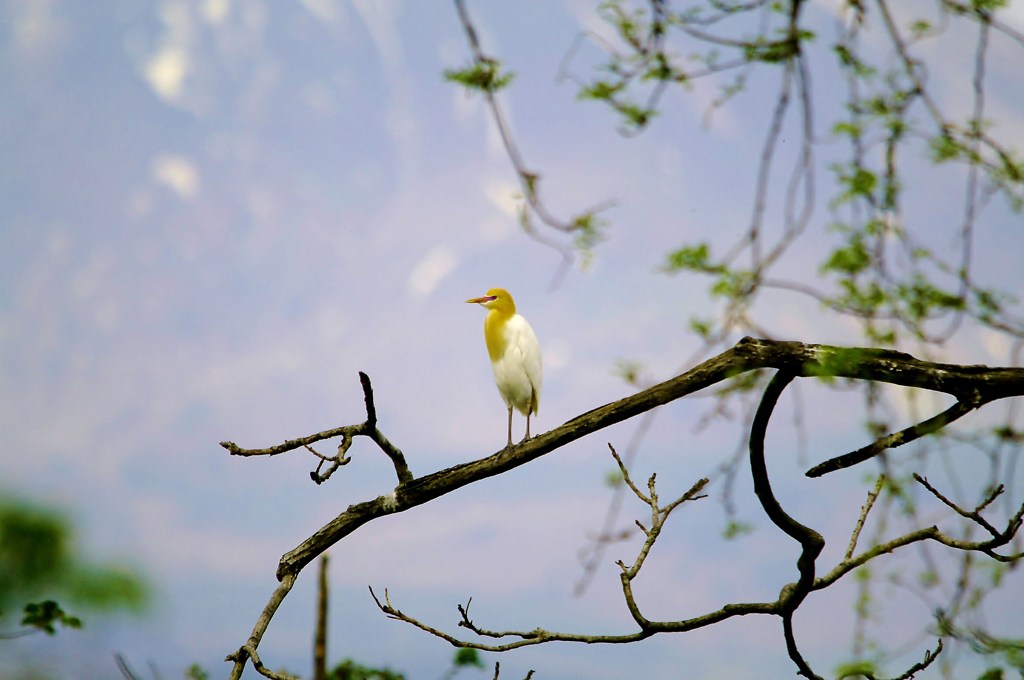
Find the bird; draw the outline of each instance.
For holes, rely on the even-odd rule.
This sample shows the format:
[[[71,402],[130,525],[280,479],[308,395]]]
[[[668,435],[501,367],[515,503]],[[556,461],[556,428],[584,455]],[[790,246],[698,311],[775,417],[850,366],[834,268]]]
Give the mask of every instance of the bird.
[[[532,327],[523,316],[517,313],[515,303],[509,292],[501,288],[491,288],[484,296],[468,299],[467,303],[479,304],[488,310],[484,325],[484,336],[497,388],[508,410],[508,447],[512,447],[512,427],[513,407],[526,417],[526,433],[523,442],[530,438],[530,417],[538,413],[542,382],[542,366],[540,345]]]

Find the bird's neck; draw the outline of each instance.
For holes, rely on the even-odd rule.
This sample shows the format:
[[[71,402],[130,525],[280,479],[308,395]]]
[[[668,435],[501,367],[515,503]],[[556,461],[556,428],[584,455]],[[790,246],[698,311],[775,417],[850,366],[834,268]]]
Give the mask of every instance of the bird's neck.
[[[489,355],[492,361],[494,361],[501,357],[505,349],[506,340],[504,331],[505,325],[515,312],[501,309],[491,309],[486,316],[484,328],[485,334],[485,339]]]

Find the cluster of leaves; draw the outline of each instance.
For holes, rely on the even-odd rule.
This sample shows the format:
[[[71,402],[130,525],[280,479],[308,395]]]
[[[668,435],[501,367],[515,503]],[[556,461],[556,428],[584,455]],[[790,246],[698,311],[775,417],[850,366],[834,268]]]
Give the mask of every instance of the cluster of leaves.
[[[15,501],[0,499],[0,590],[0,611],[10,613],[13,607],[22,610],[21,624],[31,631],[43,631],[53,635],[57,625],[72,628],[81,628],[82,620],[66,612],[54,597],[74,603],[77,607],[97,611],[108,611],[120,609],[139,610],[146,603],[147,591],[142,579],[134,572],[119,566],[96,565],[85,561],[78,555],[72,539],[73,533],[65,518],[55,511]]]
[[[328,672],[328,680],[405,680],[405,675],[387,668],[378,668],[366,666],[357,662],[350,658],[347,658]],[[455,652],[450,669],[442,677],[446,679],[453,678],[461,670],[468,668],[483,669],[485,666],[477,650],[469,648],[459,648]]]
[[[82,628],[82,620],[65,612],[58,603],[52,600],[48,600],[38,603],[29,603],[25,605],[21,625],[43,631],[50,635],[55,634],[57,625],[75,629]]]
[[[458,84],[469,90],[492,94],[508,86],[513,80],[516,75],[512,72],[502,72],[500,61],[490,58],[481,58],[476,60],[468,66],[461,69],[444,69],[444,79]]]
[[[405,680],[405,674],[395,672],[387,668],[374,668],[363,665],[351,659],[346,659],[328,672],[328,680]]]

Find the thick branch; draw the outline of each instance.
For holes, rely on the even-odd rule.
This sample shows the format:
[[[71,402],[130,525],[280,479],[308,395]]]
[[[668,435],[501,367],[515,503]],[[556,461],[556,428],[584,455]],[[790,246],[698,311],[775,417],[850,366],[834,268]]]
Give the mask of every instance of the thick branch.
[[[813,588],[815,574],[815,563],[825,544],[823,537],[816,531],[798,522],[785,512],[772,491],[764,455],[764,440],[768,423],[781,394],[794,378],[794,373],[780,369],[766,388],[752,423],[749,448],[754,490],[768,518],[785,533],[800,543],[801,551],[797,561],[799,576],[797,583],[785,587],[779,599],[785,640],[789,656],[798,667],[800,675],[815,680],[819,678],[799,652],[792,626],[792,615]]]
[[[278,579],[287,573],[296,573],[337,541],[372,519],[415,507],[467,485],[508,471],[558,449],[587,435],[751,370],[773,368],[786,371],[798,377],[825,376],[871,380],[943,392],[980,405],[1002,398],[1024,395],[1024,368],[994,368],[981,365],[963,366],[922,361],[906,353],[868,348],[848,348],[784,341],[744,338],[732,348],[704,362],[683,374],[625,398],[582,414],[555,429],[487,457],[407,481],[397,487],[394,494],[353,505],[282,558],[278,570]]]

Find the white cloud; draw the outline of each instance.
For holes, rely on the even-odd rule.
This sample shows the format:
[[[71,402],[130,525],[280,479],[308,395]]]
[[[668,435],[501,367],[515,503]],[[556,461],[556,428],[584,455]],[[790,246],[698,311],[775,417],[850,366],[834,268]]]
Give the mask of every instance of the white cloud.
[[[231,0],[206,0],[201,9],[202,14],[208,23],[215,25],[220,25],[224,23],[230,13],[231,5]]]
[[[182,156],[170,154],[157,156],[151,163],[151,171],[154,179],[177,194],[182,200],[189,200],[195,197],[200,185],[199,175],[195,165],[188,159]]]
[[[153,90],[161,99],[173,104],[180,104],[184,93],[186,81],[192,69],[190,53],[194,40],[193,20],[188,5],[179,1],[166,1],[160,7],[160,17],[164,26],[164,33],[159,46],[144,62],[142,70],[145,78]]]
[[[181,96],[185,77],[188,71],[189,65],[187,55],[184,51],[176,47],[168,45],[152,56],[147,62],[145,69],[145,77],[155,92],[162,98],[173,103]]]
[[[521,200],[521,192],[515,183],[508,179],[498,180],[492,178],[485,181],[483,189],[486,197],[491,204],[496,207],[506,216],[513,218],[517,217]]]
[[[458,260],[456,255],[452,249],[446,246],[437,246],[431,250],[414,266],[409,275],[408,286],[414,296],[420,298],[429,296],[440,282],[452,272],[456,265]]]
[[[341,5],[334,0],[300,0],[301,6],[318,20],[323,23],[330,26],[337,26],[342,22],[343,18]]]
[[[14,49],[21,55],[31,58],[39,58],[51,53],[65,41],[67,30],[65,23],[57,15],[54,0],[38,0],[31,2],[16,3],[10,11],[14,14],[10,19],[12,29]]]

